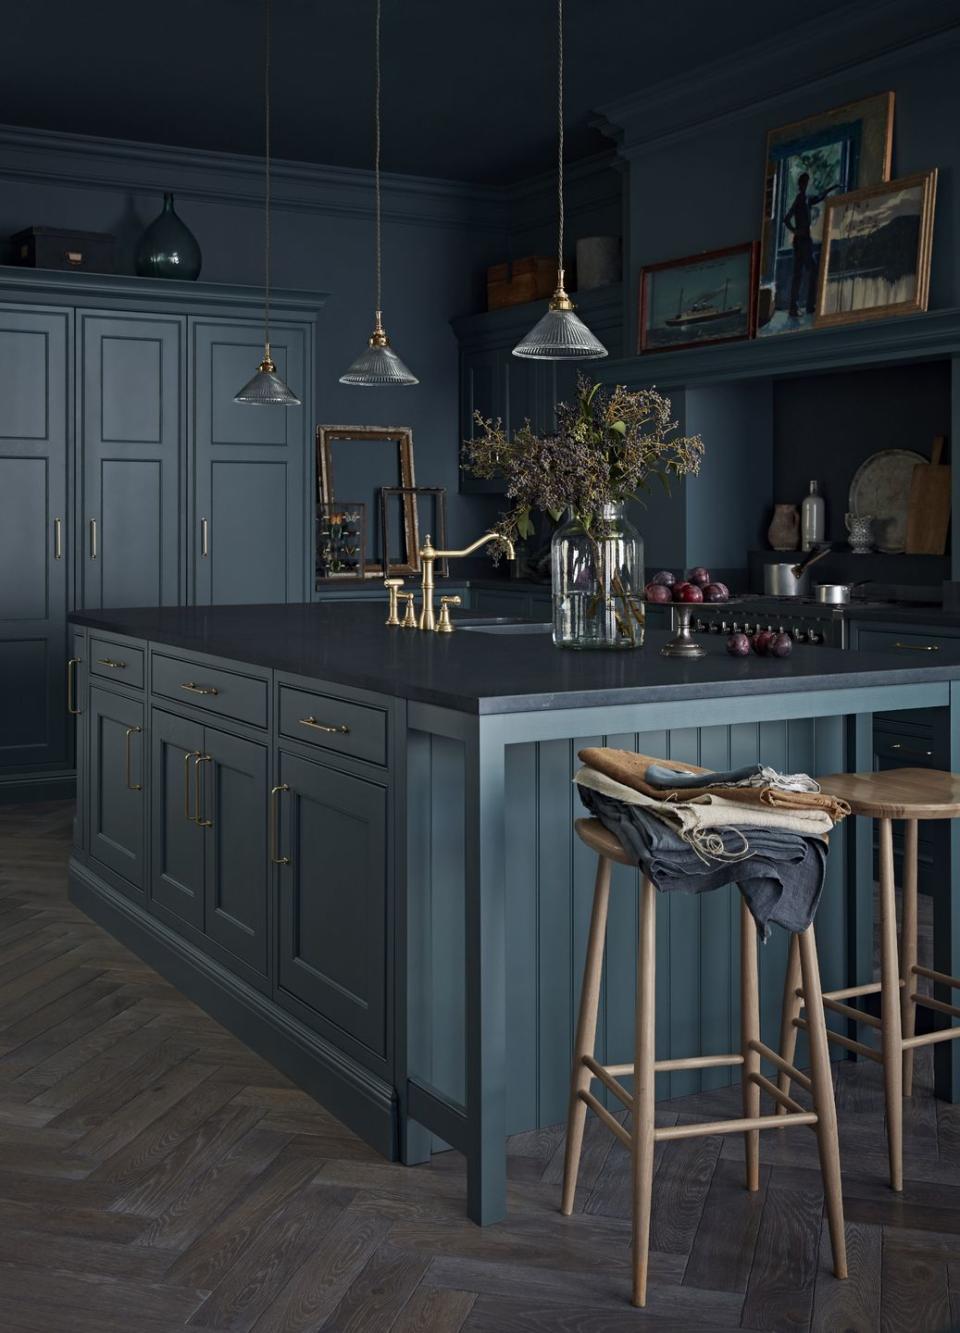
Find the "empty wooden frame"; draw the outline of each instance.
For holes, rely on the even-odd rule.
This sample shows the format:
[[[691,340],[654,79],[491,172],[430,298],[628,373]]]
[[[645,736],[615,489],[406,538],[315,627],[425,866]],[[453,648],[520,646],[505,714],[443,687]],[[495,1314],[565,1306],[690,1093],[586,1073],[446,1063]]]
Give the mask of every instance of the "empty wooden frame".
[[[357,496],[367,504],[367,514],[376,514],[380,506],[380,491],[385,488],[402,488],[401,558],[391,561],[387,551],[380,549],[381,534],[379,524],[367,524],[368,543],[364,571],[365,579],[381,579],[388,575],[416,574],[420,570],[418,517],[415,496],[412,492],[415,485],[412,430],[408,427],[331,425],[317,425],[316,437],[318,501],[323,504],[336,504],[339,494]]]

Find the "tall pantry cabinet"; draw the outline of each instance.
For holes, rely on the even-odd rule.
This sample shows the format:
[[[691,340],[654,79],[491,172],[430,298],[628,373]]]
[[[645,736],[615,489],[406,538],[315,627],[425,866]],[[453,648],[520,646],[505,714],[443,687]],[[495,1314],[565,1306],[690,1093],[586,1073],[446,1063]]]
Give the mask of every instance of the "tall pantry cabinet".
[[[272,355],[303,406],[272,409],[236,405],[232,397],[251,375],[263,352],[261,294],[254,288],[0,268],[0,800],[72,795],[75,734],[66,697],[88,665],[71,660],[65,619],[70,609],[304,600],[309,596],[313,529],[313,449],[316,319],[325,297],[316,293],[278,293],[273,302]]]

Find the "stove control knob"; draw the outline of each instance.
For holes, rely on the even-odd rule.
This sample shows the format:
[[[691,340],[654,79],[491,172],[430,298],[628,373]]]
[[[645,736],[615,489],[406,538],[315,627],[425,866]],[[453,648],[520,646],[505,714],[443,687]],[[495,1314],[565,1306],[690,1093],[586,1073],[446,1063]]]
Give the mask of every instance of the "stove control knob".
[[[807,634],[807,641],[811,644],[819,644],[823,642],[823,635],[819,632],[815,630],[810,630]]]
[[[805,642],[807,637],[806,632],[798,627],[794,627],[791,632],[791,635],[795,643],[801,643]]]
[[[709,625],[709,631],[716,634],[722,632],[726,628],[725,623],[714,620]]]
[[[743,633],[749,635],[754,632],[754,627],[749,623],[745,622],[743,628]]]
[[[706,631],[707,627],[706,622],[699,618],[693,623],[692,628],[695,632],[701,633]]]
[[[730,634],[730,627],[726,621],[720,621],[719,632],[726,634]]]

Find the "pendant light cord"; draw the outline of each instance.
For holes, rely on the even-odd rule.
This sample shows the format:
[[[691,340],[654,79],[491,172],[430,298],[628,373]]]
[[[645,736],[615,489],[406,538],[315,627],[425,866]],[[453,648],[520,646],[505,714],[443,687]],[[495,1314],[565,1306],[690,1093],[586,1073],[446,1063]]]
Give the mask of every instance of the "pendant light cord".
[[[266,355],[269,359],[270,347],[270,290],[271,268],[271,0],[265,0],[265,25],[264,96],[265,118],[265,216],[264,220],[265,242],[265,278],[264,329]]]
[[[558,269],[562,275],[564,267],[564,87],[563,13],[563,0],[558,0],[558,200],[559,204]]]
[[[375,200],[376,296],[375,309],[377,313],[376,320],[378,328],[380,324],[382,276],[381,203],[381,0],[376,0],[375,35]]]

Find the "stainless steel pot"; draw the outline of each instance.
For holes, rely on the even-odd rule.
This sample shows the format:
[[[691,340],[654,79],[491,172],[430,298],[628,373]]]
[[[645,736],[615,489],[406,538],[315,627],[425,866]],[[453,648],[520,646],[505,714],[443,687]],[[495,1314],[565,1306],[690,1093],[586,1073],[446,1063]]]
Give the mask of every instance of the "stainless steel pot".
[[[825,546],[805,556],[800,562],[781,561],[764,564],[764,591],[765,595],[790,597],[808,595],[810,590],[809,568],[818,560],[828,554],[831,548]]]
[[[853,591],[860,586],[862,581],[848,584],[818,584],[815,588],[815,596],[818,603],[831,605],[842,605],[850,603]]]

